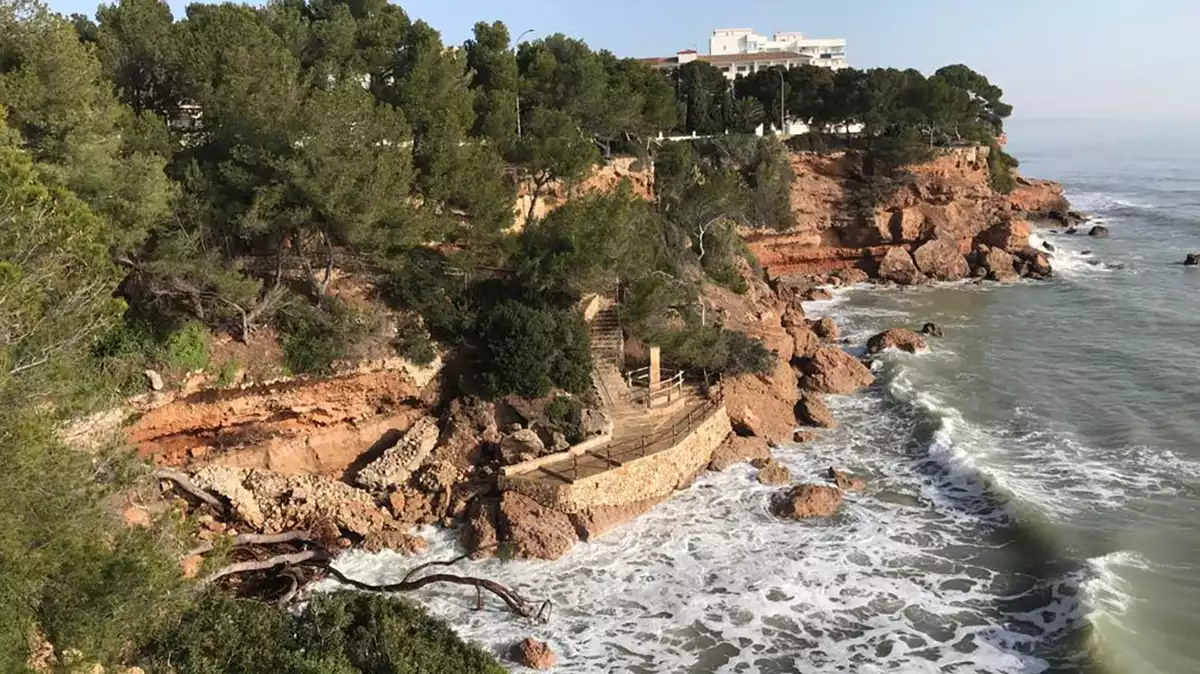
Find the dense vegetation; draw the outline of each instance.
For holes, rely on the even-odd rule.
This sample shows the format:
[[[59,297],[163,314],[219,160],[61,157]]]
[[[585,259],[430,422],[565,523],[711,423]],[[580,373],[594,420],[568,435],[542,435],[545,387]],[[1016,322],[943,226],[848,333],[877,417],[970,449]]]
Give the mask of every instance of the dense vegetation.
[[[662,345],[667,363],[703,374],[765,371],[774,359],[761,343],[720,326],[699,301],[706,282],[744,293],[751,260],[735,228],[788,226],[790,169],[781,143],[747,135],[779,109],[779,72],[762,72],[732,85],[707,63],[692,63],[670,74],[557,34],[514,45],[505,25],[480,23],[462,49],[447,48],[435,30],[381,0],[274,0],[262,6],[194,4],[178,20],[160,0],[123,0],[88,17],[60,18],[35,0],[0,0],[0,408],[0,607],[0,670],[23,670],[34,633],[90,662],[147,664],[161,671],[494,671],[494,665],[413,608],[379,599],[332,598],[295,619],[263,606],[198,596],[177,570],[187,524],[169,515],[149,529],[114,525],[105,499],[128,486],[141,470],[115,451],[86,452],[65,445],[56,429],[96,403],[140,389],[146,367],[182,372],[207,366],[214,332],[246,340],[267,327],[276,331],[286,364],[295,372],[328,373],[382,320],[336,294],[336,277],[348,271],[364,278],[397,313],[394,347],[417,361],[433,359],[435,342],[466,357],[464,386],[489,395],[578,392],[589,386],[588,334],[574,307],[586,293],[618,291],[631,333]],[[850,139],[881,165],[896,165],[931,147],[963,141],[992,143],[996,187],[1010,186],[1012,161],[995,144],[1009,111],[998,89],[964,66],[950,66],[927,78],[914,71],[784,71],[784,112],[813,126],[816,144],[841,142],[839,127],[863,123],[865,133]],[[622,190],[572,200],[513,234],[513,205],[519,185],[530,197],[582,178],[602,157],[632,154],[657,170],[653,200]],[[659,143],[659,132],[723,133],[735,134],[691,143]],[[555,411],[564,431],[578,425],[578,412],[563,397]]]

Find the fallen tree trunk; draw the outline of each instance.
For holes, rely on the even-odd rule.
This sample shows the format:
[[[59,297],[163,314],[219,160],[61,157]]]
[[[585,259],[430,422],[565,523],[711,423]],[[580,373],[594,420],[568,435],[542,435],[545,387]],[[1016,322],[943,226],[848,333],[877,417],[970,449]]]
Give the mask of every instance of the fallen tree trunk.
[[[226,509],[223,503],[216,497],[210,493],[196,486],[187,475],[175,470],[163,468],[156,471],[152,474],[155,478],[173,482],[179,489],[208,505],[219,514],[226,514]]]

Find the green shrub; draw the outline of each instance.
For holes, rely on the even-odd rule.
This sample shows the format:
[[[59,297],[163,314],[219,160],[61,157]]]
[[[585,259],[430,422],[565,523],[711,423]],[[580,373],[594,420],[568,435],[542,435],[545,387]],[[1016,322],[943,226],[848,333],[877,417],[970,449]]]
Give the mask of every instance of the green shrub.
[[[740,332],[715,326],[698,326],[692,325],[680,330],[657,331],[650,340],[660,345],[664,361],[671,366],[690,371],[696,374],[724,374],[733,375],[746,373],[765,374],[771,371],[776,361],[775,355],[759,340],[750,337]]]
[[[496,305],[480,318],[478,362],[482,383],[489,396],[500,397],[512,393],[527,397],[542,397],[555,387],[574,393],[581,393],[590,386],[591,363],[587,328],[578,312],[571,309],[535,306],[512,300],[506,300]]]
[[[989,143],[990,151],[988,156],[989,174],[989,183],[993,190],[1002,194],[1008,194],[1012,192],[1016,185],[1013,169],[1017,168],[1019,164],[1017,159],[1008,154],[994,140]]]
[[[203,369],[208,363],[208,352],[211,341],[210,333],[206,327],[196,322],[188,322],[168,336],[164,348],[163,357],[167,365],[178,370],[187,371]]]
[[[446,624],[405,600],[364,593],[347,592],[316,597],[302,614],[294,616],[262,603],[210,595],[184,617],[176,627],[149,648],[143,662],[151,671],[172,674],[217,674],[234,671],[243,674],[273,674],[284,672],[319,674],[385,673],[390,674],[501,674],[505,671],[495,660],[479,648],[462,642]]]
[[[429,334],[422,326],[412,326],[402,331],[401,335],[396,338],[396,350],[405,358],[415,364],[423,366],[432,363],[437,355],[433,342]]]
[[[555,430],[563,433],[569,443],[574,444],[582,441],[584,437],[581,427],[582,406],[576,399],[566,396],[556,396],[546,408],[545,415],[551,427]]]
[[[289,370],[297,374],[327,374],[331,372],[333,363],[347,357],[357,332],[357,315],[336,298],[327,298],[324,308],[298,302],[288,306],[279,314],[279,326],[282,333],[282,347]]]

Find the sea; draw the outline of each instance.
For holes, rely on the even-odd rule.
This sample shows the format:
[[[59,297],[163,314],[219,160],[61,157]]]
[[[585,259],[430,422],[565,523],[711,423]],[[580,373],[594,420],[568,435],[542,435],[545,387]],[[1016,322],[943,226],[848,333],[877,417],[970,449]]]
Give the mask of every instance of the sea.
[[[1005,286],[965,282],[912,289],[847,288],[807,307],[810,315],[832,315],[841,327],[846,349],[858,353],[875,331],[937,322],[945,334],[921,354],[886,353],[874,363],[877,384],[860,394],[830,399],[840,426],[811,443],[776,450],[797,481],[819,482],[830,465],[866,478],[866,493],[849,495],[840,515],[826,521],[784,522],[767,511],[773,488],[759,485],[750,466],[704,477],[651,512],[554,562],[466,562],[461,571],[495,579],[554,605],[548,622],[538,625],[510,616],[496,600],[476,612],[474,593],[457,588],[432,588],[415,597],[464,636],[499,655],[526,636],[549,642],[561,672],[707,673],[875,672],[1182,674],[1200,672],[1200,269],[1180,265],[1187,252],[1200,252],[1200,125],[1018,120],[1009,125],[1009,151],[1020,159],[1023,174],[1062,181],[1072,204],[1112,232],[1106,240],[1038,229],[1035,243],[1053,246],[1054,280]],[[349,557],[341,566],[353,576],[381,582],[404,575],[414,560],[387,553]],[[430,559],[455,555],[453,534],[430,531]]]

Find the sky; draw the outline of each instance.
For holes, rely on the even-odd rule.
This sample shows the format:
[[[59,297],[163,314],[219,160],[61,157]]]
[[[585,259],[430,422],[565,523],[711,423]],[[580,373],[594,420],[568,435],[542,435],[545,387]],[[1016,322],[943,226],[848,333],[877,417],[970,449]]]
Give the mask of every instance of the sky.
[[[561,32],[622,56],[661,56],[692,47],[706,53],[709,34],[716,28],[752,28],[761,34],[799,30],[811,37],[846,37],[851,66],[913,68],[929,73],[946,64],[966,63],[1003,88],[1017,119],[1200,119],[1200,0],[404,0],[399,3],[413,19],[422,19],[440,31],[445,42],[458,44],[468,38],[475,21],[504,20],[514,36],[532,28],[531,38]],[[48,0],[58,12],[94,14],[95,0]],[[187,2],[170,0],[178,19]]]

